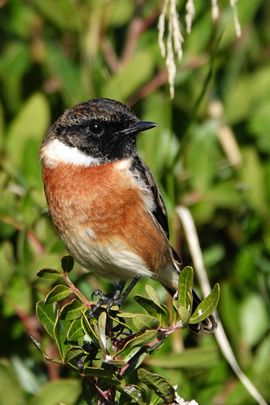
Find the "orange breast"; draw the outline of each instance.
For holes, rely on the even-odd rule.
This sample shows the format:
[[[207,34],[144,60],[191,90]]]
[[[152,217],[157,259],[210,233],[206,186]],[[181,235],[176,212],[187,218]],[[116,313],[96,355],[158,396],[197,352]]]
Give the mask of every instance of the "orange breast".
[[[83,167],[72,165],[60,164],[52,168],[43,165],[43,176],[47,201],[54,222],[61,234],[72,234],[82,228],[88,228],[92,230],[99,242],[109,243],[112,237],[124,241],[130,248],[144,260],[150,271],[155,273],[163,269],[170,260],[169,246],[166,238],[155,223],[150,213],[145,209],[142,193],[129,176],[127,170],[120,170],[115,163],[110,163],[99,166]]]

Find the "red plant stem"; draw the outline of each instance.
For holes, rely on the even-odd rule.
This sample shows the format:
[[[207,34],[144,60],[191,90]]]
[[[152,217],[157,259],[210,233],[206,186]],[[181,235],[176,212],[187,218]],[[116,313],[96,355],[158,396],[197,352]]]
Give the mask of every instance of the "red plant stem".
[[[20,319],[24,326],[28,335],[33,337],[33,338],[38,341],[42,338],[41,337],[39,330],[40,325],[35,315],[30,315],[18,308],[15,308],[17,315]],[[51,362],[46,362],[46,365],[48,373],[48,377],[50,381],[59,379],[59,365],[55,363]],[[50,357],[54,357],[55,353],[56,355],[56,350],[54,345],[50,345],[50,346],[47,350],[49,358]]]
[[[67,272],[64,272],[64,278],[68,286],[74,295],[83,303],[86,308],[91,308],[92,306],[92,304],[82,293],[72,282],[69,277]]]
[[[142,33],[148,29],[154,22],[157,18],[159,14],[159,10],[155,9],[149,16],[144,19],[142,19],[138,17],[134,17],[129,26],[129,27],[126,40],[123,48],[121,58],[120,57],[121,63],[122,63],[126,62],[129,58],[130,59],[134,52],[138,39]]]
[[[159,71],[156,76],[139,90],[134,96],[129,99],[128,104],[131,106],[135,104],[141,99],[146,97],[153,92],[158,88],[165,84],[167,82],[168,74],[166,69],[162,69],[164,70]]]
[[[119,67],[119,61],[116,54],[114,49],[111,43],[108,39],[109,38],[104,38],[101,42],[101,48],[103,52],[103,55],[107,63],[107,64],[112,72],[115,73],[118,71]]]

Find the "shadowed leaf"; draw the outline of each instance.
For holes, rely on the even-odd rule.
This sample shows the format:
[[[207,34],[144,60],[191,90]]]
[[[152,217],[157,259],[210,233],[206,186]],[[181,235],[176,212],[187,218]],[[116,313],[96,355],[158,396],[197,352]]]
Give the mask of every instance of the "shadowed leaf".
[[[43,268],[45,269],[42,269],[37,272],[37,276],[41,278],[54,279],[58,279],[56,278],[62,277],[62,274],[58,271],[54,269],[49,269]]]
[[[61,261],[61,265],[64,272],[71,272],[73,269],[74,265],[74,261],[73,257],[69,255],[66,255],[62,257]]]
[[[167,401],[164,403],[171,403],[174,401],[175,395],[175,390],[165,378],[157,374],[152,373],[142,368],[138,370],[138,376],[139,380],[155,391],[156,394],[165,401]]]

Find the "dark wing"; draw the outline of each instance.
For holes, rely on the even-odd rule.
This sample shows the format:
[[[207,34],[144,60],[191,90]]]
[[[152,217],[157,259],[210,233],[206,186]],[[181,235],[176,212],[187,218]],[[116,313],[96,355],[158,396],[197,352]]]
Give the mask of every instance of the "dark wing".
[[[133,163],[131,169],[136,177],[143,180],[146,186],[151,192],[154,200],[155,206],[154,211],[153,209],[152,214],[163,231],[169,240],[169,229],[167,211],[163,200],[161,196],[155,179],[153,175],[150,170],[141,158],[137,154],[137,156],[133,158]],[[181,260],[179,256],[171,246],[171,251],[173,259],[176,263],[176,270],[179,271],[179,267],[181,264]]]
[[[143,180],[146,186],[152,193],[155,204],[155,207],[152,213],[166,235],[167,239],[169,239],[169,228],[168,224],[167,211],[163,200],[160,194],[157,186],[156,181],[150,170],[140,157],[138,156],[133,158],[133,163],[131,169],[136,177]]]
[[[140,157],[136,156],[133,160],[133,163],[131,169],[133,173],[139,180],[143,180],[147,188],[147,189],[151,190],[155,203],[155,207],[152,214],[168,239],[169,239],[169,229],[168,224],[167,211],[163,200],[160,194],[157,186],[156,181],[150,170]],[[190,328],[197,333],[201,330],[212,331],[217,327],[217,324],[214,317],[211,315],[200,323],[196,325],[190,325]],[[181,270],[181,265],[182,263],[180,258],[176,251],[170,246],[171,250],[171,254],[174,265],[175,270],[179,273]],[[193,289],[193,312],[201,301]],[[175,291],[171,290],[164,286],[172,296],[175,294]]]

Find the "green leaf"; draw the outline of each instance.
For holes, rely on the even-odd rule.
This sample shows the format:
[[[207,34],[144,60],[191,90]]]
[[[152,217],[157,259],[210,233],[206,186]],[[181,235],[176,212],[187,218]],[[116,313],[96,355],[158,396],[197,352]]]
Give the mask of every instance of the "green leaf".
[[[106,370],[102,368],[94,367],[88,367],[88,366],[84,368],[84,374],[90,376],[97,377],[110,381],[110,382],[115,384],[119,384],[119,380],[116,377],[112,372],[111,370]]]
[[[152,286],[148,284],[146,284],[145,288],[146,292],[148,295],[150,299],[151,300],[159,307],[160,307],[162,310],[161,305],[159,301],[159,298],[156,292]]]
[[[48,56],[46,60],[48,64],[48,68],[51,72],[59,81],[61,85],[61,91],[63,95],[66,105],[73,105],[78,103],[84,100],[89,98],[89,91],[82,78],[82,74],[80,69],[78,65],[74,62],[72,58],[68,58],[63,51],[61,47],[50,44],[47,49]]]
[[[45,268],[40,270],[36,273],[37,276],[41,278],[52,279],[56,279],[63,276],[62,275],[59,271],[58,271],[54,269],[49,269]]]
[[[106,355],[106,327],[107,315],[105,311],[102,311],[98,319],[98,333],[97,337],[98,337],[100,343],[100,347],[104,355]]]
[[[200,303],[192,315],[189,321],[189,324],[196,324],[202,321],[212,314],[216,308],[219,300],[220,294],[220,289],[219,284],[216,284],[209,295]]]
[[[0,102],[0,149],[4,148],[3,147],[4,138],[5,128],[4,117],[2,104]]]
[[[135,403],[141,405],[145,404],[144,399],[146,396],[146,394],[144,389],[138,386],[134,385],[124,385],[126,386],[121,386],[117,389],[122,392],[124,397],[128,399],[137,402]]]
[[[67,342],[67,334],[70,326],[70,322],[66,320],[63,320],[58,318],[57,321],[54,326],[54,337],[62,360],[64,361],[66,353],[70,347]]]
[[[80,394],[81,390],[81,384],[79,379],[63,379],[59,380],[53,381],[44,384],[39,392],[35,397],[28,401],[28,405],[49,405],[63,403],[70,405],[75,405],[76,401]]]
[[[209,347],[202,347],[189,349],[185,348],[184,352],[178,353],[166,353],[166,355],[160,355],[158,352],[156,356],[154,355],[147,359],[147,364],[154,367],[174,369],[173,368],[179,369],[180,368],[192,369],[199,368],[199,369],[206,368],[211,368],[217,365],[220,361],[220,356],[218,350],[214,345]]]
[[[67,340],[70,341],[76,341],[82,337],[83,337],[85,333],[81,325],[81,319],[75,319],[71,324],[68,330],[67,335]]]
[[[65,354],[65,358],[64,359],[65,363],[69,362],[70,364],[71,362],[74,368],[74,363],[72,363],[76,358],[76,362],[80,357],[85,356],[85,354],[81,347],[77,347],[78,346],[74,347],[70,347]]]
[[[181,319],[184,325],[187,324],[191,314],[193,300],[192,291],[194,275],[193,267],[187,266],[181,270],[179,278],[178,291],[178,310]]]
[[[269,94],[268,90],[270,85],[270,67],[267,65],[259,68],[252,73],[246,74],[241,74],[233,84],[229,90],[227,90],[225,102],[225,114],[230,123],[231,124],[235,124],[249,118],[254,111],[254,109],[264,101],[269,99]]]
[[[164,316],[166,316],[167,315],[165,310],[159,305],[158,305],[153,301],[150,299],[140,295],[136,295],[134,298],[136,302],[138,302],[151,316],[156,317],[159,315]]]
[[[72,2],[64,0],[59,0],[56,2],[53,0],[46,0],[46,2],[39,0],[33,0],[32,2],[37,9],[38,9],[40,13],[40,19],[43,14],[47,20],[51,23],[55,24],[58,29],[64,30],[67,32],[72,30],[79,31],[81,23],[80,18],[80,14],[77,9],[75,4]]]
[[[154,341],[158,334],[158,331],[152,330],[147,330],[147,331],[140,333],[137,334],[129,339],[117,353],[121,353],[121,352],[129,350],[132,348],[139,346],[141,347],[148,344],[149,343]]]
[[[241,341],[250,346],[253,346],[259,343],[259,342],[266,333],[269,327],[267,308],[263,299],[259,294],[250,294],[242,302],[240,308],[241,335],[242,337]]]
[[[121,368],[126,366],[128,364],[123,360],[119,360],[111,358],[109,357],[111,356],[107,356],[103,362],[104,366],[105,364],[107,365],[111,365],[117,368]]]
[[[116,2],[112,2],[108,4],[107,3],[108,11],[108,23],[112,26],[120,26],[126,23],[128,23],[134,14],[134,9],[135,5],[133,2],[129,2],[125,0],[119,0]]]
[[[5,404],[27,405],[27,401],[24,395],[23,390],[16,376],[14,368],[9,364],[7,360],[1,359],[0,362],[0,388],[1,396],[0,403],[4,405]]]
[[[82,313],[85,309],[84,305],[77,299],[75,297],[72,301],[65,305],[61,308],[61,318],[65,318],[67,320],[73,320],[77,319],[81,317]]]
[[[146,314],[139,314],[139,316],[133,318],[133,323],[137,331],[138,331],[146,329],[154,329],[158,328],[159,324],[159,320],[156,318],[150,315]]]
[[[64,285],[56,285],[47,295],[44,301],[46,304],[55,302],[60,301],[66,298],[70,295],[72,294],[71,290],[67,287]]]
[[[128,98],[137,89],[149,79],[153,70],[154,66],[154,60],[150,51],[151,50],[143,51],[136,54],[123,65],[119,71],[108,80],[104,81],[104,86],[102,90],[102,96],[107,97],[124,100]]]
[[[54,304],[47,304],[41,301],[37,303],[36,307],[36,311],[37,317],[40,322],[51,337],[54,338],[54,327],[56,320],[57,322],[57,317],[56,310]]]
[[[100,347],[100,342],[98,337],[98,333],[96,333],[96,329],[94,329],[94,324],[96,324],[96,320],[89,321],[89,320],[86,313],[83,313],[82,317],[81,318],[81,324],[82,328],[87,336],[92,340],[97,347]],[[93,323],[93,325],[92,326],[91,322],[92,321]]]
[[[70,255],[64,255],[61,260],[61,264],[63,271],[68,273],[72,271],[74,266],[74,260],[72,256]]]
[[[244,164],[241,173],[241,178],[243,183],[244,189],[244,194],[250,205],[258,214],[268,219],[269,212],[268,209],[268,204],[266,195],[265,180],[262,162],[258,153],[255,148],[245,148],[243,151]]]
[[[30,97],[24,105],[22,109],[13,121],[8,132],[6,146],[10,161],[14,164],[18,165],[22,162],[24,155],[24,148],[27,142],[32,139],[36,141],[40,144],[49,125],[50,117],[48,102],[47,101],[43,94],[37,93]],[[33,171],[33,162],[31,162],[32,166]],[[38,173],[34,171],[35,175]],[[38,170],[39,166],[37,166]]]
[[[170,403],[174,402],[175,396],[175,391],[174,389],[168,381],[163,377],[157,374],[152,373],[148,371],[142,368],[138,370],[138,379],[149,387],[161,398],[165,401],[167,401],[164,403]]]

